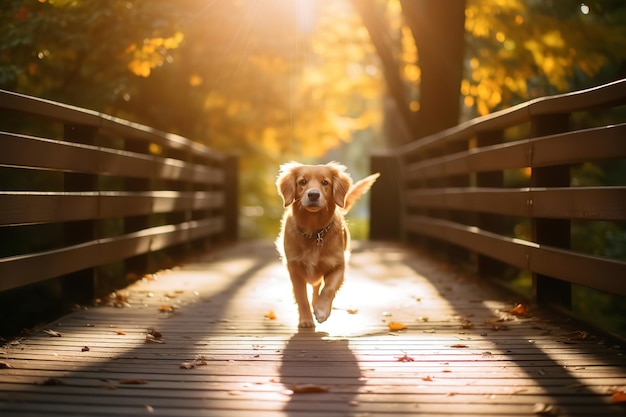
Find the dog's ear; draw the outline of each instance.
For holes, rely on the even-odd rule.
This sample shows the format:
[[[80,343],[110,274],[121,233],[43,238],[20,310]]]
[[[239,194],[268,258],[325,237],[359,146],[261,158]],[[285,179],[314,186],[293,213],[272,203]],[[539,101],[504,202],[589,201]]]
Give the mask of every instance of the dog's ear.
[[[332,163],[327,164],[331,169],[333,173],[333,197],[336,205],[342,208],[345,207],[346,197],[349,190],[352,184],[352,180],[350,176],[346,173],[346,167],[334,162],[330,162]]]
[[[287,207],[295,201],[296,193],[296,184],[295,184],[298,168],[303,165],[296,162],[292,162],[281,165],[278,177],[276,183],[277,188],[279,193],[283,199],[284,203],[284,207]]]

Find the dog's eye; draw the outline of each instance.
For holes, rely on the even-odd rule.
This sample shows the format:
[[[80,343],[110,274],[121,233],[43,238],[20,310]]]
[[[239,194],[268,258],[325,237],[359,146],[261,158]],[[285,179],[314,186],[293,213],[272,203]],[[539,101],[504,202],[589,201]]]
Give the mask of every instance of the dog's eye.
[[[325,186],[329,185],[329,181],[325,179],[324,178],[321,182],[322,185]]]
[[[303,186],[307,184],[307,181],[305,179],[301,179],[299,182],[300,185]]]

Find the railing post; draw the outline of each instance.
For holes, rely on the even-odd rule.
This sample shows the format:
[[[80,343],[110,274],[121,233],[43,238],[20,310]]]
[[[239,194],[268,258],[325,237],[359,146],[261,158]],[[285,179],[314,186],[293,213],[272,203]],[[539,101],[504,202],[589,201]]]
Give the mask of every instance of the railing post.
[[[485,255],[477,254],[477,272],[482,276],[501,278],[507,268],[505,264]],[[502,235],[504,234],[504,223],[502,217],[497,215],[482,212],[476,214],[477,225],[480,229],[495,233]],[[502,171],[490,171],[486,172],[476,172],[476,187],[501,188],[504,186],[504,177]],[[476,147],[479,148],[498,144],[502,142],[503,132],[499,130],[479,132],[476,136]]]
[[[145,253],[124,259],[124,272],[127,276],[136,275],[137,278],[150,271],[150,252]],[[149,215],[138,215],[123,218],[123,222],[124,234],[136,232],[148,228],[151,221]],[[144,192],[152,189],[153,180],[146,178],[138,178],[126,177],[124,180],[124,191],[129,192]],[[134,140],[126,138],[124,142],[124,146],[125,150],[142,154],[149,154],[149,143],[145,141]]]
[[[223,167],[225,178],[224,182],[225,204],[225,212],[223,213],[225,226],[223,238],[228,241],[234,241],[238,239],[239,233],[239,164],[237,155],[227,155],[223,163]]]
[[[90,302],[96,295],[98,285],[96,268],[89,268],[65,275],[62,279],[62,298],[64,304],[84,304]],[[96,219],[64,223],[64,245],[68,246],[96,240]],[[98,189],[97,175],[66,172],[63,176],[63,191],[68,192],[92,191]],[[95,136],[98,128],[92,126],[66,123],[64,127],[64,140],[69,142],[93,145],[95,141]]]
[[[532,217],[532,230],[534,241],[540,245],[546,245],[566,249],[570,248],[571,241],[570,232],[570,219],[560,219],[538,218]],[[533,290],[535,299],[538,303],[556,305],[567,309],[571,309],[571,284],[545,275],[533,273]],[[532,155],[531,153],[532,187],[570,187],[570,167],[566,165],[543,167],[532,167]],[[537,137],[569,131],[569,114],[553,114],[531,117],[531,128],[533,137]]]
[[[460,264],[471,265],[474,263],[471,251],[461,246],[446,242],[445,245],[447,259],[451,264],[462,265]],[[463,188],[470,186],[470,178],[469,174],[455,176],[447,175],[442,180],[438,180],[439,184],[438,187],[447,188],[454,188],[458,187]],[[472,214],[462,211],[446,209],[441,212],[442,217],[453,222],[466,225],[471,223],[472,218]],[[466,138],[465,140],[451,142],[446,140],[445,147],[445,155],[448,156],[460,152],[464,152],[468,150],[469,146],[469,142]]]
[[[402,228],[401,228],[404,209],[401,199],[401,192],[400,188],[404,186],[400,170],[400,164],[398,158],[394,155],[386,153],[379,153],[371,156],[370,163],[371,172],[379,172],[381,175],[371,190],[370,207],[370,217],[369,238],[373,240],[397,240],[403,238]]]

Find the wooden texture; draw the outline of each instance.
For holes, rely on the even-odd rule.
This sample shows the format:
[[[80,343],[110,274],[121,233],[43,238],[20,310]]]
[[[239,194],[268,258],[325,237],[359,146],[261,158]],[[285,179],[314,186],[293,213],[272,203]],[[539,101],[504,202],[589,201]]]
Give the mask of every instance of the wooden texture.
[[[20,340],[6,345],[0,353],[0,415],[5,416],[48,416],[69,415],[94,416],[166,415],[173,416],[417,416],[447,415],[504,416],[623,416],[626,408],[612,400],[613,393],[626,391],[626,362],[624,350],[557,316],[532,309],[524,315],[511,314],[517,301],[495,290],[485,282],[466,275],[419,252],[396,245],[356,242],[344,289],[339,293],[330,320],[314,329],[299,332],[287,274],[269,242],[243,242],[209,254],[181,268],[149,276],[96,307],[81,309]],[[406,324],[406,330],[389,331],[389,322]],[[60,333],[60,337],[51,336],[45,329]]]
[[[17,121],[8,127],[16,132],[0,132],[3,151],[0,155],[0,246],[0,292],[59,278],[65,281],[62,292],[64,302],[70,305],[106,292],[110,286],[103,274],[98,275],[97,269],[110,263],[125,262],[125,276],[154,272],[162,265],[180,260],[192,249],[208,245],[221,240],[235,240],[238,234],[238,177],[236,156],[219,152],[186,138],[89,110],[11,92],[0,90],[0,112],[10,111]],[[62,233],[47,233],[41,225],[57,227]],[[49,137],[32,136],[33,119],[38,133]],[[54,125],[54,129],[45,129],[46,125]]]
[[[596,87],[561,95],[541,98],[465,122],[393,150],[389,163],[380,166],[382,178],[397,178],[401,188],[399,201],[389,213],[400,220],[400,232],[391,236],[451,254],[450,261],[473,264],[477,270],[487,273],[486,264],[496,277],[504,267],[529,272],[532,278],[532,293],[535,301],[550,306],[558,305],[571,311],[573,289],[578,285],[622,296],[626,294],[626,263],[621,255],[599,248],[619,246],[618,238],[596,230],[596,226],[604,223],[619,230],[626,217],[626,182],[609,173],[626,159],[626,147],[623,139],[626,132],[626,121],[617,108],[626,102],[626,79]],[[384,230],[389,214],[373,205],[371,212],[371,230]],[[585,240],[597,242],[591,249],[580,243],[582,234]],[[592,167],[598,171],[593,174],[584,174]],[[606,111],[606,118],[596,115]]]

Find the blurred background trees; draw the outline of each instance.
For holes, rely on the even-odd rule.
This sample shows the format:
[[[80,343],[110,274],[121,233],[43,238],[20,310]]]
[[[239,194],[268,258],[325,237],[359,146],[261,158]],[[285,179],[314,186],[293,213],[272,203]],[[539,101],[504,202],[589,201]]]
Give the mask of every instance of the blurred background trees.
[[[368,156],[373,149],[397,146],[476,116],[484,115],[535,97],[593,86],[626,76],[626,3],[621,0],[306,0],[3,0],[0,15],[0,88],[77,105],[185,136],[217,149],[235,152],[240,156],[243,237],[274,237],[282,210],[274,185],[278,164],[293,159],[305,162],[324,162],[335,158],[345,163],[356,179],[369,173]],[[573,242],[581,251],[624,259],[626,255],[625,225],[596,222],[572,225]],[[575,166],[573,184],[624,184],[626,168],[622,160],[612,164]],[[574,126],[604,123],[616,115],[600,113],[575,116]],[[351,221],[357,237],[366,237],[364,206],[356,209]],[[16,122],[4,114],[0,116],[0,129],[12,129]],[[591,228],[606,238],[593,243],[584,238]],[[624,300],[616,300],[606,309],[624,312]],[[580,305],[598,302],[591,296],[582,296]],[[26,125],[27,131],[37,135],[38,126]],[[522,172],[512,180],[523,186]]]
[[[445,2],[422,0],[181,0],[174,2],[162,0],[4,0],[0,16],[0,87],[93,109],[189,137],[218,149],[235,151],[241,155],[244,211],[271,219],[267,224],[252,221],[244,229],[249,236],[265,236],[274,233],[280,209],[273,185],[277,164],[292,159],[308,161],[337,158],[348,164],[355,177],[367,174],[367,150],[377,147],[395,146],[455,124],[460,120],[488,113],[533,97],[590,86],[619,77],[626,63],[626,6],[619,0],[596,0],[583,3],[569,0],[453,0]]]

